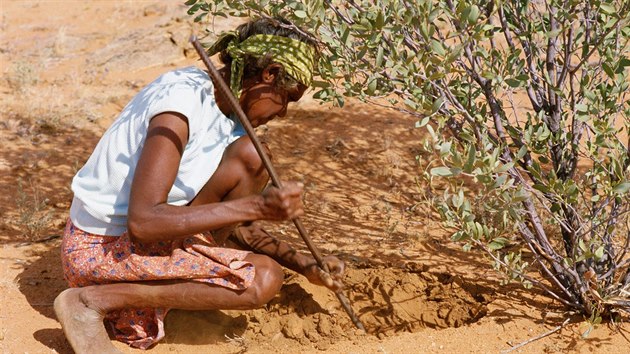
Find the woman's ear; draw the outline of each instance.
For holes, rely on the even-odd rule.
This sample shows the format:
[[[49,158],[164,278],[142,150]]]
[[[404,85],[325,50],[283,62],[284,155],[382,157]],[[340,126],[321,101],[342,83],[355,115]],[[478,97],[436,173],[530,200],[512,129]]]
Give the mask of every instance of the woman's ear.
[[[263,83],[273,84],[277,79],[282,71],[283,67],[283,65],[278,63],[273,63],[269,65],[262,71],[262,76],[261,78]]]

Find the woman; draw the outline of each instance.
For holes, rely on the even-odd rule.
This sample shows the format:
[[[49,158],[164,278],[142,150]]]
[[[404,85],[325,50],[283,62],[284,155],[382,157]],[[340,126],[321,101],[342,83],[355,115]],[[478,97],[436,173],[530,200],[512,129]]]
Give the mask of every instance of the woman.
[[[169,308],[193,310],[224,309],[252,309],[265,304],[277,294],[283,282],[282,265],[300,273],[314,283],[338,290],[345,265],[334,256],[324,257],[331,274],[323,272],[312,257],[298,253],[287,244],[277,240],[255,225],[255,220],[290,220],[303,214],[302,187],[299,183],[285,183],[283,188],[267,187],[268,176],[259,157],[226,101],[218,95],[208,74],[194,66],[166,73],[143,89],[126,107],[104,135],[86,164],[72,180],[74,198],[61,249],[64,274],[71,287],[56,297],[54,308],[68,340],[76,353],[100,353],[117,352],[108,337],[103,317],[116,338],[135,347],[146,349],[164,336],[163,320]],[[236,32],[223,35],[209,51],[210,56],[219,52],[225,65],[220,72],[235,94],[253,126],[264,124],[275,117],[285,115],[288,103],[299,100],[311,82],[316,50],[312,40],[279,20],[256,20],[238,27]]]

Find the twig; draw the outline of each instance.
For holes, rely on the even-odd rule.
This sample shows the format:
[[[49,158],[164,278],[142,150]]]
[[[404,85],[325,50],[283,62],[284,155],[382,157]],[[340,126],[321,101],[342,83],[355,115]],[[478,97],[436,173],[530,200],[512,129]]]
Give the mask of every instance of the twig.
[[[502,266],[526,280],[531,282],[532,284],[541,288],[545,292],[555,299],[567,306],[579,308],[579,304],[573,303],[567,300],[562,298],[541,282],[510,266],[510,265],[503,261],[490,251],[487,246],[478,240],[472,239],[470,240],[482,249],[488,255],[498,264]],[[568,291],[564,286],[560,286],[563,291],[569,295],[571,294]],[[556,278],[552,276],[552,280],[553,279],[558,282]],[[544,263],[538,262],[542,265]]]
[[[61,235],[59,234],[56,234],[32,241],[32,243],[38,243],[45,242],[61,237]]]
[[[630,343],[630,339],[628,338],[624,332],[622,327],[617,323],[615,323],[616,328],[618,329],[618,333],[629,343]]]
[[[603,33],[595,44],[592,44],[592,49],[588,52],[586,56],[583,57],[579,63],[570,70],[570,74],[576,73],[581,67],[581,66],[585,64],[593,53],[599,48],[601,44],[612,31],[617,28],[617,27],[624,18],[620,16],[616,21],[607,31]],[[620,8],[620,13],[624,13],[624,8]]]
[[[37,243],[44,243],[51,240],[58,238],[62,237],[61,236],[60,234],[55,234],[43,238],[25,242],[20,243],[16,246],[20,247],[29,245]]]
[[[567,318],[562,324],[549,331],[542,334],[536,337],[532,338],[517,345],[512,347],[512,348],[504,350],[500,352],[501,354],[505,354],[524,346],[537,340],[541,339],[554,333],[560,330],[568,324],[571,318]]]

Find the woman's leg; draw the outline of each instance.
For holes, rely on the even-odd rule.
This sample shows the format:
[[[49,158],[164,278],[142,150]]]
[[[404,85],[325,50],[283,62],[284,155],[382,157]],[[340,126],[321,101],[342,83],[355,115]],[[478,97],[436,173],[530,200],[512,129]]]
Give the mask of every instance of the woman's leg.
[[[283,282],[282,268],[269,257],[250,253],[245,259],[255,265],[256,273],[254,281],[250,287],[241,291],[234,290],[210,284],[196,282],[152,281],[141,283],[117,283],[67,289],[55,299],[54,309],[68,339],[76,353],[105,353],[116,352],[108,337],[103,325],[104,314],[117,309],[142,307],[171,308],[194,310],[223,309],[251,309],[259,307],[271,300],[278,292]]]
[[[272,259],[264,255],[250,254],[245,259],[253,264],[257,272],[250,288],[238,291],[209,284],[187,281],[151,281],[140,283],[117,283],[67,289],[56,298],[54,306],[55,311],[65,333],[76,353],[110,353],[117,352],[109,340],[103,325],[103,318],[106,313],[117,309],[141,307],[172,308],[193,310],[212,309],[249,309],[261,306],[269,301],[276,295],[283,283],[283,269]],[[193,201],[191,205],[215,202],[238,198],[260,192],[268,182],[268,176],[249,138],[242,137],[229,146],[216,172]]]

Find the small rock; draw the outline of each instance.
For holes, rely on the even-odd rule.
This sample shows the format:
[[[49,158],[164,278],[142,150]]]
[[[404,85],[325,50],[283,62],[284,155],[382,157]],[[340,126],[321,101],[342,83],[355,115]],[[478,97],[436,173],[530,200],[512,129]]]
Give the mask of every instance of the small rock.
[[[332,330],[332,325],[328,318],[326,317],[321,317],[317,328],[319,332],[320,333],[325,336],[329,336],[331,334]]]
[[[304,337],[304,333],[303,324],[302,320],[296,315],[292,314],[289,318],[286,324],[283,328],[282,331],[287,338],[300,339]]]
[[[318,350],[325,351],[329,349],[331,345],[329,342],[325,341],[321,341],[316,344],[316,347]]]
[[[268,336],[272,334],[273,333],[278,332],[278,326],[274,323],[270,321],[266,321],[268,322],[263,322],[260,328],[260,333],[263,335]]]

